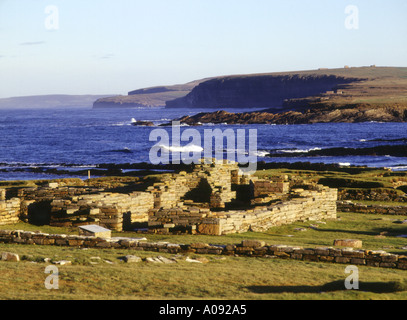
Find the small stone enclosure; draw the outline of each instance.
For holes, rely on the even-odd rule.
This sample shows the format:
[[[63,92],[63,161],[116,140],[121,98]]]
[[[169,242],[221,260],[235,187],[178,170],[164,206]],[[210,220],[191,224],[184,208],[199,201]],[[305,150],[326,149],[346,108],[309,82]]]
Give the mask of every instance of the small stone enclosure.
[[[0,189],[0,224],[10,224],[21,220],[39,224],[49,224],[53,226],[75,227],[94,224],[116,231],[141,229],[146,232],[163,233],[180,233],[219,235],[252,231],[265,231],[271,227],[292,223],[296,221],[336,219],[337,190],[315,184],[297,186],[296,180],[289,180],[287,176],[259,179],[254,176],[241,174],[236,162],[211,160],[209,164],[203,160],[201,164],[194,166],[191,172],[181,172],[177,174],[164,174],[160,180],[142,191],[129,193],[117,193],[107,192],[101,188],[61,186],[54,184],[39,188],[21,188],[14,196],[7,200],[5,191]]]

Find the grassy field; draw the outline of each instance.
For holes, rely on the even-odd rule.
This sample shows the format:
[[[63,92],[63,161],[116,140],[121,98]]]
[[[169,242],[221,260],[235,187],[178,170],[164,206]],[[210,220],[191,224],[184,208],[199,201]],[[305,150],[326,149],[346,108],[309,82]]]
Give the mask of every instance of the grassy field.
[[[159,265],[144,262],[133,264],[123,262],[121,258],[129,254],[136,255],[143,258],[161,255],[170,258],[174,255],[127,250],[101,249],[80,249],[49,246],[33,246],[0,244],[0,252],[17,252],[23,260],[18,263],[0,261],[0,299],[97,299],[138,299],[170,300],[183,299],[259,300],[344,299],[348,300],[360,299],[407,299],[407,291],[393,292],[390,282],[399,282],[407,279],[406,271],[380,268],[359,267],[361,290],[353,291],[344,290],[345,272],[346,265],[262,258],[204,256],[210,261],[203,264],[189,263],[180,259],[177,264]],[[340,238],[354,238],[362,240],[366,249],[384,249],[389,252],[400,253],[407,252],[403,247],[407,245],[406,239],[396,237],[401,234],[407,234],[407,227],[393,223],[393,219],[376,216],[347,213],[340,213],[338,221],[327,222],[314,229],[310,228],[311,223],[298,223],[288,226],[272,228],[266,234],[250,233],[220,237],[202,236],[169,236],[147,235],[148,241],[165,241],[176,243],[208,242],[214,244],[238,243],[245,238],[262,239],[271,244],[300,245],[306,247],[332,246],[333,240]],[[72,261],[72,265],[59,267],[59,290],[47,290],[43,284],[47,276],[44,271],[48,263],[43,262],[46,257],[54,261],[67,260]],[[68,233],[75,234],[77,230],[33,226],[21,223],[14,226],[3,226],[2,229],[10,229],[35,230],[52,233]],[[322,287],[330,284],[341,290],[331,291]],[[117,233],[113,235],[141,237],[133,233]],[[376,237],[382,232],[387,232],[386,236]],[[308,231],[296,231],[297,228],[303,228]],[[191,258],[199,256],[191,254]]]
[[[0,244],[0,252],[12,252],[20,255],[20,263],[0,261],[0,299],[49,300],[130,300],[338,300],[365,300],[374,299],[407,300],[407,287],[403,284],[407,279],[407,271],[359,266],[360,290],[345,290],[344,281],[350,275],[345,273],[346,265],[277,259],[272,257],[264,258],[204,256],[191,254],[190,258],[207,257],[208,263],[199,264],[186,262],[184,257],[174,264],[153,264],[145,261],[133,264],[124,262],[122,257],[131,254],[144,258],[162,256],[170,258],[174,255],[121,249],[85,249],[49,246],[36,246]],[[399,236],[407,234],[407,225],[398,223],[405,217],[338,212],[338,220],[301,222],[285,226],[271,228],[265,233],[250,232],[225,236],[183,235],[154,235],[129,232],[114,232],[112,236],[146,237],[149,242],[162,241],[183,244],[202,242],[213,244],[238,244],[244,239],[262,239],[268,244],[280,244],[300,246],[311,248],[333,246],[334,239],[362,239],[364,249],[379,250],[400,254],[407,254],[407,239]],[[277,169],[257,172],[259,177],[283,174],[300,177],[308,182],[323,179],[329,183],[347,184],[348,188],[357,187],[364,191],[372,183],[379,183],[382,190],[392,190],[407,177],[402,173],[393,173],[383,170],[363,170],[354,173],[322,171]],[[44,283],[46,278],[45,269],[51,262],[44,262],[44,258],[52,261],[69,260],[73,265],[59,266],[59,290],[46,290]],[[21,223],[15,225],[1,226],[0,229],[38,231],[54,234],[78,234],[77,229],[59,228]],[[373,204],[387,204],[392,202],[368,201]]]
[[[17,250],[21,253],[33,254],[37,257],[49,257],[64,258],[76,261],[72,266],[59,266],[59,290],[47,290],[44,285],[46,263],[21,262],[17,263],[0,262],[0,280],[2,284],[0,291],[0,299],[121,299],[153,299],[157,300],[190,299],[254,300],[271,299],[352,299],[407,299],[407,292],[389,292],[379,293],[369,290],[368,284],[381,283],[381,290],[385,291],[388,282],[405,280],[405,271],[387,270],[366,267],[360,268],[360,282],[366,282],[367,291],[351,291],[343,290],[323,292],[322,286],[338,281],[345,281],[347,276],[344,271],[345,266],[329,264],[271,259],[227,257],[223,260],[208,256],[210,262],[205,264],[193,264],[185,262],[166,265],[157,265],[144,262],[136,264],[127,264],[117,259],[128,251],[63,249],[55,247],[39,247],[34,249],[22,246]],[[14,250],[17,248],[1,245],[0,250]],[[151,253],[139,253],[140,257],[155,256]],[[98,264],[91,264],[92,261],[99,261]],[[96,260],[90,257],[101,257]]]

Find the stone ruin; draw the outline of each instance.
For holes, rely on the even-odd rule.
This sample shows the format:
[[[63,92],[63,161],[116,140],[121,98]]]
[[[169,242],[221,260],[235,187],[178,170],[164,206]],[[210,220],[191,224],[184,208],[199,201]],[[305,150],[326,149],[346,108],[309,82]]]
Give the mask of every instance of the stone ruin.
[[[155,233],[179,233],[221,235],[251,231],[262,232],[272,227],[292,223],[298,221],[336,219],[337,190],[315,184],[301,185],[285,176],[262,179],[249,175],[242,174],[236,162],[213,160],[209,162],[202,160],[201,164],[194,166],[191,172],[182,172],[175,174],[163,174],[160,180],[142,191],[127,193],[106,192],[103,188],[61,186],[54,184],[38,188],[21,188],[14,197],[7,200],[5,190],[0,191],[0,224],[11,224],[20,220],[64,227],[76,227],[86,225],[99,225],[114,231],[133,230]]]
[[[6,200],[6,190],[2,189],[0,189],[0,225],[4,225],[13,224],[17,223],[19,221],[19,217],[21,202],[19,198],[13,198],[9,200]]]

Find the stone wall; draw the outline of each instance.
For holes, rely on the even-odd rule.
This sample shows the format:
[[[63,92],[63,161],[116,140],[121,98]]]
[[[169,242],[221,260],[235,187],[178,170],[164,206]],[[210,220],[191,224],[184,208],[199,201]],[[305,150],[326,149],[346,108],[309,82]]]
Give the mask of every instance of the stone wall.
[[[60,186],[56,183],[51,183],[47,186],[34,188],[22,188],[17,190],[15,196],[28,201],[32,200],[39,201],[43,201],[75,196],[87,194],[98,193],[105,191],[101,188],[83,187],[78,187]]]
[[[155,194],[155,208],[168,209],[178,207],[178,203],[186,196],[197,188],[202,184],[206,187],[208,195],[207,200],[212,208],[221,208],[225,207],[225,203],[231,202],[236,196],[236,192],[232,191],[232,174],[235,183],[239,184],[238,164],[225,161],[219,162],[212,160],[210,164],[203,161],[200,165],[196,165],[191,173],[183,172],[177,174],[167,175],[163,177],[161,181],[148,188],[147,191]],[[201,190],[206,189],[201,186]]]
[[[261,179],[256,180],[252,179],[251,185],[253,189],[253,194],[254,198],[271,194],[271,193],[276,194],[285,194],[289,192],[289,183],[287,180],[286,182],[284,178],[274,178],[276,179],[268,180],[259,180]]]
[[[0,225],[5,225],[14,224],[18,222],[19,221],[19,217],[20,209],[21,202],[19,198],[13,198],[9,200],[6,200],[6,190],[4,189],[0,189]]]
[[[87,224],[96,224],[112,230],[120,231],[134,223],[148,222],[148,212],[154,205],[154,198],[151,193],[141,192],[136,192],[129,194],[106,193],[78,196],[80,197],[73,197],[51,201],[51,217],[50,226],[77,226]]]
[[[169,233],[171,228],[171,231],[183,229],[193,234],[195,233],[196,227],[198,225],[206,218],[214,215],[209,208],[185,205],[183,204],[176,208],[166,209],[153,209],[149,211],[148,227],[155,229],[155,232],[160,233]]]
[[[59,186],[58,183],[51,183],[46,186],[35,188],[24,188],[8,191],[8,193],[21,199],[21,204],[19,217],[21,221],[42,224],[49,223],[49,218],[51,211],[50,203],[54,200],[59,199],[69,199],[76,196],[91,194],[96,194],[104,191],[104,189],[87,187],[77,187]]]
[[[112,230],[134,229],[135,224],[144,223],[155,232],[167,233],[183,229],[193,233],[216,235],[254,231],[265,231],[271,227],[292,223],[296,221],[331,219],[336,218],[336,210],[337,190],[317,185],[307,186],[309,190],[292,189],[287,177],[275,177],[266,180],[240,173],[238,164],[234,162],[203,159],[200,165],[195,165],[191,172],[162,175],[160,181],[147,188],[145,192],[123,193],[109,193],[100,188],[82,187],[64,187],[52,182],[46,187],[21,189],[16,192],[21,199],[20,212],[20,219],[35,224],[48,224],[59,227],[73,227],[90,224],[96,224]]]
[[[240,233],[250,231],[265,231],[271,227],[292,223],[296,221],[332,219],[336,219],[336,212],[337,190],[319,185],[307,186],[310,190],[298,189],[290,190],[290,183],[287,177],[275,177],[267,180],[247,175],[240,175],[237,164],[226,162],[220,163],[203,164],[195,166],[192,173],[182,173],[178,175],[173,175],[154,185],[147,190],[155,194],[155,207],[149,211],[149,219],[148,226],[158,233],[165,233],[176,232],[183,228],[194,234],[222,235],[232,233]],[[209,192],[210,196],[208,203],[195,203],[185,199],[195,188],[199,188],[198,193],[204,193]],[[246,202],[236,198],[238,193],[231,188],[245,187],[243,192],[249,193]],[[245,207],[245,209],[230,210],[233,205],[237,207]],[[229,211],[218,211],[224,209],[228,204]],[[241,201],[237,206],[235,200]],[[204,186],[199,184],[204,181]],[[238,192],[241,197],[242,192]]]
[[[56,183],[47,186],[36,188],[24,188],[12,191],[21,199],[17,216],[23,221],[30,222],[36,224],[48,224],[52,226],[63,227],[70,227],[91,224],[98,224],[104,227],[114,230],[122,231],[124,226],[130,226],[134,223],[144,222],[148,222],[148,212],[154,205],[154,198],[152,194],[148,192],[135,192],[131,194],[109,193],[105,192],[103,188],[83,187],[76,187],[60,186]]]
[[[248,210],[221,212],[203,219],[202,224],[198,226],[198,232],[213,235],[223,235],[233,233],[241,233],[249,231],[263,232],[274,226],[279,226],[292,223],[298,221],[336,219],[336,210],[337,190],[319,186],[319,190],[304,190],[298,193],[296,198],[277,204],[269,206],[259,207]]]
[[[118,238],[104,239],[95,237],[72,235],[53,235],[42,233],[16,231],[0,230],[0,243],[17,244],[54,245],[81,248],[126,249],[137,251],[147,251],[178,254],[206,254],[236,256],[253,257],[272,257],[297,260],[329,263],[350,264],[355,265],[398,269],[407,270],[407,257],[403,255],[399,255],[388,253],[384,251],[376,251],[350,248],[332,247],[307,248],[283,245],[267,245],[263,241],[251,240],[244,240],[242,243],[234,245],[211,245],[203,243],[198,243],[186,245],[180,244],[173,244],[165,242],[151,243],[129,238]]]
[[[177,205],[185,194],[192,189],[197,187],[200,181],[196,179],[191,179],[186,172],[182,172],[178,175],[174,174],[164,176],[163,179],[146,190],[154,195],[154,208],[159,208],[168,209],[176,207]]]

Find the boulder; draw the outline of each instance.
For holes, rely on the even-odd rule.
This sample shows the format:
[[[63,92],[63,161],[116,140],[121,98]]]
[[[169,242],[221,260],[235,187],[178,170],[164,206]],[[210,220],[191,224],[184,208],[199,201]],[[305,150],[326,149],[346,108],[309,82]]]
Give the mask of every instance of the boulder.
[[[3,252],[1,256],[1,260],[4,261],[19,262],[20,260],[19,255],[17,254],[7,252]]]
[[[132,255],[128,255],[124,257],[124,261],[128,263],[137,263],[142,261],[142,259],[140,257]]]

